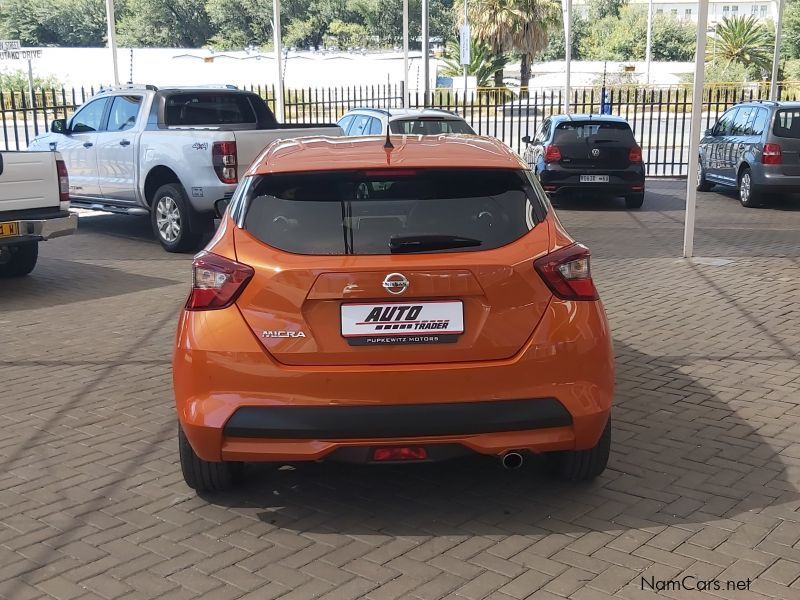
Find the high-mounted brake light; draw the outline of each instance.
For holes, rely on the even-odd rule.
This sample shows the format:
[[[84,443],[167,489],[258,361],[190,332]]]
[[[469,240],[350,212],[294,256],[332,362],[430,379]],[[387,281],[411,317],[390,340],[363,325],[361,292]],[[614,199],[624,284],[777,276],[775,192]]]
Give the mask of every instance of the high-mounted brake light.
[[[69,181],[67,168],[65,162],[62,160],[56,160],[57,171],[59,186],[59,198],[60,202],[70,202],[69,191]]]
[[[186,310],[212,310],[225,308],[231,305],[241,293],[254,274],[254,269],[249,266],[215,254],[203,251],[195,257],[192,267],[192,290],[185,306]]]
[[[554,145],[547,145],[545,149],[544,159],[545,163],[557,162],[561,160],[562,156],[559,147]]]
[[[234,184],[238,182],[237,167],[237,147],[235,141],[226,141],[222,142],[214,142],[212,148],[212,162],[215,171],[221,182],[228,184]]]
[[[364,172],[364,176],[369,177],[402,177],[415,176],[418,174],[418,170],[414,169],[381,169],[377,170],[369,170]]]
[[[579,242],[555,251],[538,259],[534,263],[534,267],[543,280],[557,297],[566,300],[597,300],[599,297],[591,276],[590,265],[590,250]]]
[[[764,147],[761,158],[762,164],[782,164],[782,150],[780,145],[775,143],[766,143]]]
[[[632,163],[637,163],[642,161],[642,149],[637,145],[634,146],[629,149],[629,161]]]

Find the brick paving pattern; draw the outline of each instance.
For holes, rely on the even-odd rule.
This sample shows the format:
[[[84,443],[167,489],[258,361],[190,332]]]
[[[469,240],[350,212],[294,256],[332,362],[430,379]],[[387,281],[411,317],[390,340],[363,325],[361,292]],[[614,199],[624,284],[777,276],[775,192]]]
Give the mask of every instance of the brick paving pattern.
[[[614,331],[618,386],[611,468],[589,485],[553,484],[533,465],[509,473],[487,458],[405,468],[316,464],[293,467],[248,466],[249,484],[234,493],[199,498],[184,485],[178,469],[169,362],[176,317],[187,290],[190,256],[168,255],[151,239],[145,219],[115,216],[82,217],[79,235],[43,245],[40,265],[29,279],[0,282],[0,597],[9,599],[236,598],[413,600],[542,599],[800,599],[800,200],[760,210],[742,209],[731,195],[700,194],[696,253],[711,260],[681,261],[683,183],[652,182],[643,211],[626,212],[618,201],[562,205],[558,212],[569,230],[593,249],[595,271]],[[706,591],[642,590],[643,581],[664,582],[685,577],[722,582],[723,589]],[[748,590],[725,590],[726,581],[748,581]]]

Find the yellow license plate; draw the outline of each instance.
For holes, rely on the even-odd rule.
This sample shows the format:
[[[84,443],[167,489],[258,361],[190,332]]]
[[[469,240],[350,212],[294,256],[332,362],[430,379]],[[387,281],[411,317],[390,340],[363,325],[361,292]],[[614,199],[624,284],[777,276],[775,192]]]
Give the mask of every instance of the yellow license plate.
[[[6,237],[17,236],[19,233],[19,222],[7,222],[5,223],[0,223],[0,238]]]

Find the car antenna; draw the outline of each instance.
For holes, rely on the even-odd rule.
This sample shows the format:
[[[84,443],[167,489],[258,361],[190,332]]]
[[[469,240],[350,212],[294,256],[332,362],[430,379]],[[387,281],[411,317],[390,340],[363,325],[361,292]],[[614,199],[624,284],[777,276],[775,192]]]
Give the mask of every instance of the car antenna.
[[[386,137],[385,142],[383,148],[389,150],[395,148],[391,141],[390,136],[390,122],[391,116],[388,105],[386,110],[387,116],[387,122]]]

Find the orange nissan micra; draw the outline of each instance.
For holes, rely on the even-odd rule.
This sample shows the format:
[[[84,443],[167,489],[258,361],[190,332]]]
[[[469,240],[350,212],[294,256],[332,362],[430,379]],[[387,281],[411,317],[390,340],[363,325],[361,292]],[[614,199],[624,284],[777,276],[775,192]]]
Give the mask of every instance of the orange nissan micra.
[[[276,142],[266,149],[243,178],[213,240],[194,260],[191,293],[179,321],[173,366],[181,464],[186,484],[197,490],[220,490],[233,485],[245,461],[291,462],[329,460],[375,463],[434,461],[474,453],[497,456],[507,468],[519,467],[527,453],[545,453],[553,473],[570,480],[589,479],[604,471],[610,450],[613,359],[608,323],[591,277],[588,249],[572,240],[561,226],[539,184],[522,161],[499,141],[475,136],[396,137],[310,138]]]

